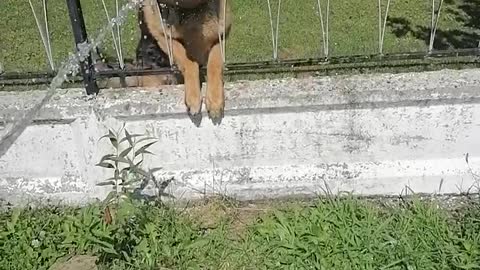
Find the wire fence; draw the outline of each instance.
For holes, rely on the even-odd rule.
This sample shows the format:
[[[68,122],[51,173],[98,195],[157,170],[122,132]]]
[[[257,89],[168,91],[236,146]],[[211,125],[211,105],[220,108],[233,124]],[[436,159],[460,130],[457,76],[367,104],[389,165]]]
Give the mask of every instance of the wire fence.
[[[477,0],[315,0],[227,0],[231,6],[234,18],[231,33],[222,51],[226,62],[226,74],[244,74],[266,72],[314,71],[342,65],[353,66],[380,66],[397,61],[405,61],[409,63],[429,61],[435,63],[438,58],[477,63],[479,50],[480,6]],[[0,84],[19,83],[25,80],[38,82],[47,81],[55,75],[60,61],[75,49],[75,40],[72,36],[68,4],[79,0],[4,0],[0,5],[0,21],[4,26],[0,33],[0,62],[3,67],[0,71]],[[135,50],[140,36],[136,13],[130,13],[123,27],[113,27],[103,47],[99,49],[107,59],[108,69],[95,73],[96,78],[149,74],[171,73],[171,67],[148,70],[132,67],[135,57]],[[118,15],[119,7],[125,4],[127,0],[81,0],[86,33],[91,33]],[[98,60],[94,54],[93,63]]]

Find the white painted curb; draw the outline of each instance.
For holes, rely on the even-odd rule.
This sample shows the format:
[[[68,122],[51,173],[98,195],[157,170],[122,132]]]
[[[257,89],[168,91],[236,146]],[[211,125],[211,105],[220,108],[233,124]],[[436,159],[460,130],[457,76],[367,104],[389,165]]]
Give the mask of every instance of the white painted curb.
[[[83,203],[105,196],[107,190],[94,185],[112,175],[106,170],[94,166],[102,156],[111,151],[107,142],[97,140],[111,128],[118,128],[125,122],[128,131],[142,133],[147,131],[161,140],[151,149],[156,155],[147,159],[146,166],[165,168],[156,174],[158,180],[176,178],[166,191],[181,199],[188,199],[215,193],[219,193],[244,200],[290,196],[314,196],[327,188],[333,192],[347,191],[362,195],[398,195],[407,187],[418,193],[458,193],[476,190],[478,180],[471,174],[480,171],[480,69],[458,71],[446,70],[437,72],[350,76],[231,83],[227,85],[227,105],[226,116],[220,126],[214,126],[205,116],[199,128],[188,119],[184,109],[182,86],[166,86],[162,91],[134,90],[105,90],[95,99],[86,99],[82,89],[61,90],[39,114],[34,124],[27,128],[7,154],[0,158],[0,198],[14,202],[20,202],[33,198],[47,198],[74,203]],[[6,132],[10,122],[42,97],[42,91],[0,93],[0,123],[5,123],[0,133]],[[469,167],[464,158],[469,153]]]

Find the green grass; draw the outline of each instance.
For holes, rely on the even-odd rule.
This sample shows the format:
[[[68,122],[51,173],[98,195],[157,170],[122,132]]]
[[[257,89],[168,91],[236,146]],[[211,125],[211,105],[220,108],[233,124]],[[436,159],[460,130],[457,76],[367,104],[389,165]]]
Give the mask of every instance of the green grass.
[[[170,269],[480,269],[480,205],[478,201],[472,201],[457,212],[438,207],[435,203],[415,200],[405,203],[396,203],[383,206],[379,203],[351,198],[318,200],[313,203],[290,202],[261,204],[245,207],[232,202],[217,200],[198,204],[190,208],[176,210],[165,206],[151,206],[135,202],[122,204],[113,224],[108,225],[103,222],[101,209],[96,205],[78,209],[67,208],[13,209],[0,215],[0,269],[47,269],[57,259],[68,254],[86,254],[98,256],[100,269],[157,269],[161,266]]]
[[[46,57],[28,1],[2,0],[0,4],[0,62],[3,63],[6,71],[38,71],[47,69]],[[331,1],[330,28],[330,54],[334,56],[358,54],[370,54],[378,52],[378,20],[377,1],[351,0]],[[270,59],[272,54],[270,26],[266,1],[262,0],[231,0],[235,18],[231,36],[227,44],[227,61],[232,62],[263,60]],[[315,0],[282,0],[279,43],[279,56],[283,58],[296,58],[322,56],[322,52],[320,23]],[[426,51],[427,47],[425,40],[428,39],[431,9],[431,0],[393,0],[390,9],[385,38],[384,52]],[[450,48],[475,47],[479,37],[476,33],[478,6],[470,0],[447,0],[443,5],[435,47],[441,49]],[[49,0],[49,18],[54,58],[57,65],[74,49],[73,38],[64,0]],[[91,37],[106,21],[101,2],[97,0],[82,0],[83,11],[89,33]],[[133,58],[138,36],[135,13],[131,13],[127,22],[122,31],[124,52],[127,58]],[[105,49],[108,57],[115,57],[112,40],[108,38],[105,43]],[[110,15],[114,14],[113,1],[106,1],[110,9]],[[273,13],[276,14],[277,1],[272,0]],[[33,1],[40,10],[40,1]],[[321,1],[325,9],[326,0]],[[387,1],[382,0],[384,9]]]

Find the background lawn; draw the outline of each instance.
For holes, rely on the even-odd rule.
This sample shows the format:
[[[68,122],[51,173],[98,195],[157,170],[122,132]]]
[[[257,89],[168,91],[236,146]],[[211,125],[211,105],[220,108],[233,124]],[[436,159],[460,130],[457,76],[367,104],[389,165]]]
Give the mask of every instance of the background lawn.
[[[45,71],[48,67],[44,50],[29,4],[27,0],[1,0],[0,5],[0,60],[6,71]],[[372,54],[378,52],[378,2],[374,0],[331,0],[330,27],[330,54],[333,56],[359,54]],[[262,60],[271,59],[272,53],[270,25],[266,0],[231,0],[235,19],[233,29],[227,44],[227,61],[232,62]],[[297,58],[322,56],[322,37],[317,5],[317,0],[282,0],[279,41],[279,57],[284,58]],[[392,0],[386,29],[384,49],[384,53],[395,52],[426,51],[430,30],[431,0]],[[477,47],[479,38],[476,28],[479,26],[480,0],[445,0],[441,12],[435,45],[437,49]],[[48,13],[54,59],[58,65],[74,48],[65,0],[48,0]],[[83,11],[90,37],[107,21],[100,0],[82,0]],[[122,30],[124,54],[126,58],[133,58],[136,45],[139,38],[136,23],[136,13],[132,12]],[[104,43],[106,56],[116,57],[111,37]],[[114,13],[114,0],[106,0],[111,17]],[[271,0],[274,18],[276,14],[277,0]],[[40,18],[41,0],[32,0],[38,9]],[[326,0],[321,0],[322,6],[325,12]],[[382,0],[383,11],[388,1]]]
[[[124,202],[111,225],[102,222],[102,210],[97,204],[80,209],[53,207],[42,209],[13,209],[4,213],[0,212],[0,269],[19,270],[46,269],[58,259],[68,254],[85,254],[95,256],[101,269],[319,269],[480,269],[480,207],[478,198],[464,202],[463,206],[445,209],[435,202],[421,202],[417,200],[384,204],[350,198],[318,200],[312,203],[292,202],[270,202],[242,205],[230,200],[220,199],[201,202],[192,207],[179,209]]]

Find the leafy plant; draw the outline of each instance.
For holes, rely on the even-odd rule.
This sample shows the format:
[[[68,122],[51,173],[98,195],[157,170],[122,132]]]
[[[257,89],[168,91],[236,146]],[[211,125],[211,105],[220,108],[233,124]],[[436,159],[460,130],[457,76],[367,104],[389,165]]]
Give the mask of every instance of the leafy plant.
[[[103,156],[97,166],[113,170],[113,176],[98,184],[98,186],[111,186],[112,190],[107,196],[104,202],[106,209],[106,217],[107,221],[111,222],[111,215],[110,210],[112,205],[118,206],[122,200],[128,198],[132,199],[132,195],[138,190],[145,187],[151,180],[154,180],[153,173],[162,168],[155,168],[146,170],[142,168],[144,160],[144,156],[148,154],[153,154],[147,149],[157,142],[156,138],[143,134],[130,134],[123,124],[121,129],[116,132],[110,129],[108,133],[100,138],[109,140],[114,149],[114,153]]]
[[[416,200],[407,205],[402,202],[385,205],[381,202],[368,202],[351,197],[307,202],[267,202],[261,205],[238,208],[218,213],[216,201],[183,209],[149,204],[134,200],[121,202],[118,212],[129,211],[129,216],[119,214],[114,223],[107,225],[102,220],[102,207],[96,204],[80,208],[60,207],[13,209],[0,213],[0,269],[18,270],[31,269],[47,270],[55,262],[72,255],[86,255],[98,257],[98,269],[297,269],[480,269],[480,205],[477,199],[465,201],[458,216],[440,207],[435,203]],[[197,218],[202,215],[208,220],[213,214],[225,217],[214,226],[207,229],[199,224]]]

